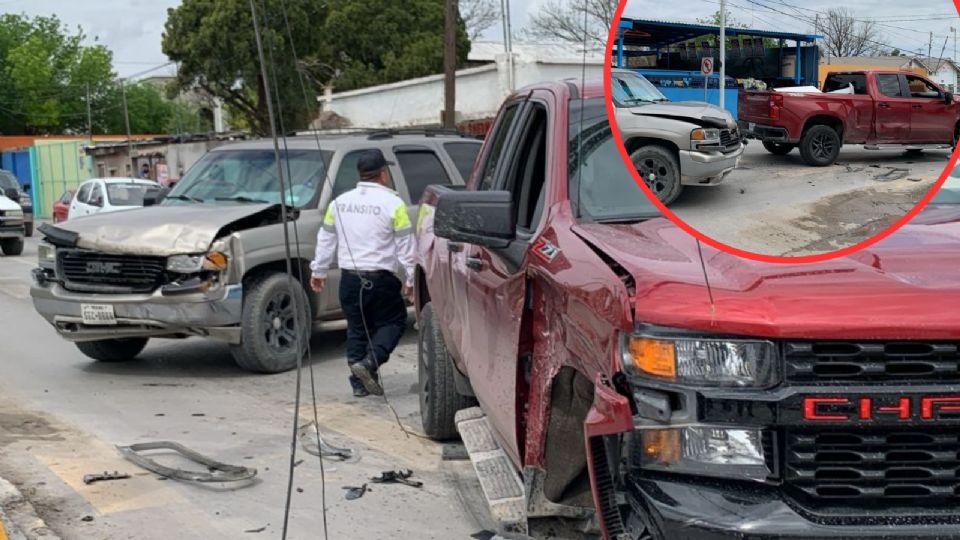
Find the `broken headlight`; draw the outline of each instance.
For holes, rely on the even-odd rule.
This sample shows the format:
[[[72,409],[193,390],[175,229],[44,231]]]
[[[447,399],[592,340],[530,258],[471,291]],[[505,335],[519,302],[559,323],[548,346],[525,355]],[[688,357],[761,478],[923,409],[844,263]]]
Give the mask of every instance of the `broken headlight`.
[[[692,148],[697,149],[704,147],[716,146],[720,146],[720,130],[715,128],[698,128],[691,131],[691,135],[690,136]]]
[[[54,269],[56,264],[56,251],[54,245],[41,241],[38,245],[38,263],[41,268],[48,269]]]
[[[214,251],[204,255],[178,255],[172,256],[167,259],[167,271],[183,274],[189,274],[198,273],[202,271],[222,271],[226,269],[228,260],[224,253],[218,251]]]
[[[640,446],[635,457],[643,468],[682,473],[719,477],[732,477],[763,481],[773,474],[765,456],[763,433],[760,429],[740,428],[724,428],[696,425],[662,429],[645,429],[640,431],[639,442]]]
[[[624,340],[623,353],[624,370],[629,374],[648,377],[669,382],[702,386],[743,387],[748,388],[768,388],[779,382],[779,364],[776,346],[771,341],[703,336],[681,330],[642,328]]]

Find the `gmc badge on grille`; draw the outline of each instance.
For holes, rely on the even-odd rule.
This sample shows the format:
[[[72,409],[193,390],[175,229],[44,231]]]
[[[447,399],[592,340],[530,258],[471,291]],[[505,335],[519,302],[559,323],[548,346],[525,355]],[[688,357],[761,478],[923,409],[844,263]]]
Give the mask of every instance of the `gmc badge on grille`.
[[[87,273],[96,274],[121,274],[121,263],[115,262],[92,261],[86,263],[86,269]]]

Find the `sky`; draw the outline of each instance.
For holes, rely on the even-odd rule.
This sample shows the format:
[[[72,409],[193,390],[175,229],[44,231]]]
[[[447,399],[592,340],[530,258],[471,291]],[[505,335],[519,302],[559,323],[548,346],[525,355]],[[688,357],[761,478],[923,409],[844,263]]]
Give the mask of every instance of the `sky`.
[[[960,21],[951,0],[913,0],[909,2],[883,0],[727,0],[728,7],[737,21],[759,28],[812,33],[813,24],[804,20],[821,11],[841,4],[853,9],[858,17],[875,19],[880,25],[882,42],[905,51],[921,50],[926,54],[930,31],[934,32],[933,55],[953,56],[954,40],[951,25],[960,29]],[[167,62],[160,45],[167,8],[178,6],[181,0],[0,0],[0,11],[44,15],[56,14],[68,27],[81,26],[91,41],[95,40],[113,50],[116,70],[121,77],[135,76]],[[706,17],[719,9],[719,0],[684,0],[673,2],[658,0],[628,0],[625,14],[630,16],[693,22],[699,17]],[[522,28],[529,16],[550,0],[510,0],[513,28]],[[496,26],[484,34],[483,39],[501,40],[500,26]],[[173,69],[168,67],[150,73],[155,74],[168,73]],[[229,39],[229,34],[225,32],[224,39]]]

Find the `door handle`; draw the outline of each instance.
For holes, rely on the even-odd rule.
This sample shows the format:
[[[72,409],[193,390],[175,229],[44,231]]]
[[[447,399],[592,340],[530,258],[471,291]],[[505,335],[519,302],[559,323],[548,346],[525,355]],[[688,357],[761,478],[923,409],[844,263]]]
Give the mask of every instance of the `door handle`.
[[[466,266],[471,269],[477,271],[481,270],[483,267],[483,262],[481,258],[477,257],[467,257],[465,261]]]
[[[448,250],[451,252],[461,252],[463,249],[463,244],[458,242],[448,242]]]
[[[922,109],[922,105],[919,104],[915,104],[911,106],[915,109]]]
[[[889,108],[889,104],[887,103],[882,102],[878,104],[878,108]]]

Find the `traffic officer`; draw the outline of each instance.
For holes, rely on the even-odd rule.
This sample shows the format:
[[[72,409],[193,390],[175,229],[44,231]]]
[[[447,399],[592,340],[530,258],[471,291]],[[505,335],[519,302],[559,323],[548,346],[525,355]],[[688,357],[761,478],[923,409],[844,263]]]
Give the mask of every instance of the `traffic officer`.
[[[354,396],[383,395],[383,390],[379,376],[379,367],[388,360],[406,329],[407,312],[404,298],[411,295],[415,252],[413,233],[405,204],[395,191],[389,188],[390,178],[387,161],[379,150],[369,150],[360,155],[357,165],[360,180],[355,188],[334,199],[328,207],[318,237],[310,284],[315,293],[323,290],[328,270],[335,254],[341,273],[339,297],[347,323],[347,359],[351,372],[350,380]],[[404,267],[406,282],[403,286],[396,275],[398,263]]]

